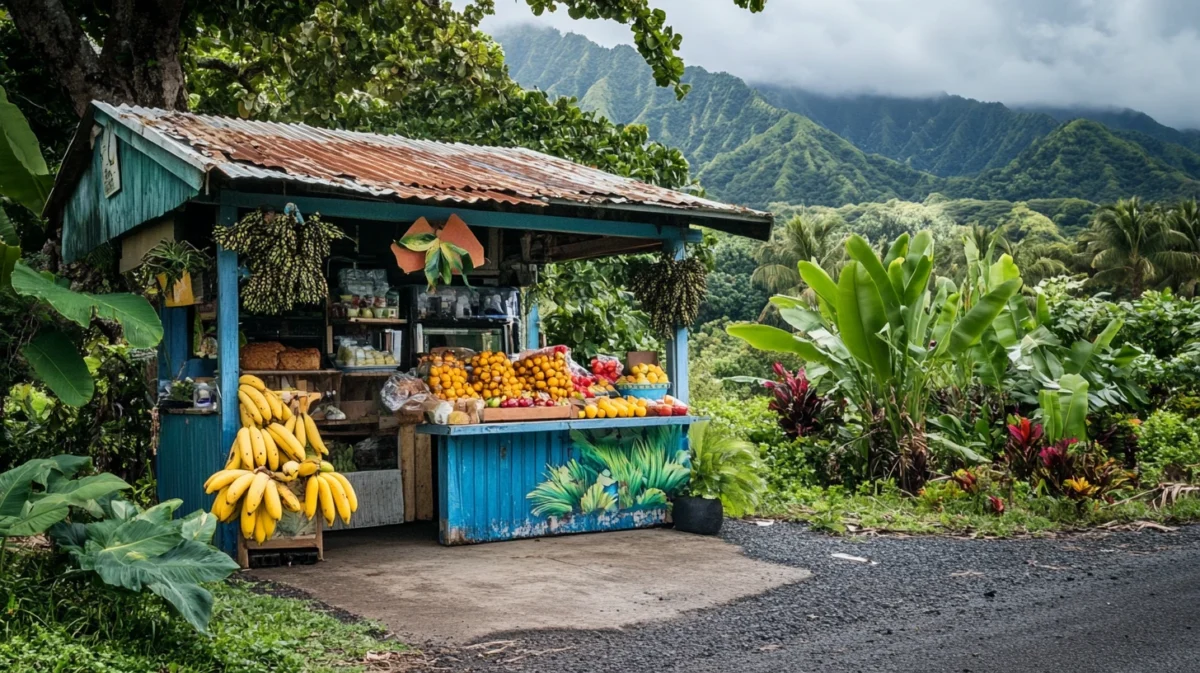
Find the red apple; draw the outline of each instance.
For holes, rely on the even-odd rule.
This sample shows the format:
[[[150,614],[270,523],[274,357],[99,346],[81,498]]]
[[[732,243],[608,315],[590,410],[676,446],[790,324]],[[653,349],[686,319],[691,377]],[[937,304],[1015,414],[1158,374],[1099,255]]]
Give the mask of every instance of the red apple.
[[[688,413],[688,407],[683,405],[677,405],[673,407],[673,412],[675,416],[686,416]]]

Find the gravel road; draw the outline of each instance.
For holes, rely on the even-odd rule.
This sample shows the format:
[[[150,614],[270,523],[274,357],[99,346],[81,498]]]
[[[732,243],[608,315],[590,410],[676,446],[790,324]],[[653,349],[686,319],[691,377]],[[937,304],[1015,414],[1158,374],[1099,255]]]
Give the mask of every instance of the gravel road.
[[[539,631],[492,636],[499,643],[455,653],[440,662],[457,670],[564,672],[632,672],[922,671],[991,672],[1200,671],[1200,526],[1186,527],[1170,534],[1154,531],[1076,534],[1051,539],[998,541],[934,538],[835,538],[791,524],[764,526],[729,520],[722,535],[755,558],[812,569],[812,579],[716,608],[697,611],[671,621],[613,631]],[[869,559],[867,563],[833,558],[838,553]]]

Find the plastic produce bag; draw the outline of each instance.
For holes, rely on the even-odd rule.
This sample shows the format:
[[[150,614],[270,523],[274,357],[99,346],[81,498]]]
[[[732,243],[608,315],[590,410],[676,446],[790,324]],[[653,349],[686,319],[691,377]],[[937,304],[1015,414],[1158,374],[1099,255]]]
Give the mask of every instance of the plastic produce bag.
[[[397,372],[388,377],[380,392],[382,402],[385,407],[394,412],[402,410],[417,410],[423,402],[431,397],[432,393],[424,381],[417,377],[401,372]]]
[[[600,354],[592,358],[590,365],[592,375],[602,378],[612,383],[619,379],[623,373],[623,367],[620,359],[614,356]]]

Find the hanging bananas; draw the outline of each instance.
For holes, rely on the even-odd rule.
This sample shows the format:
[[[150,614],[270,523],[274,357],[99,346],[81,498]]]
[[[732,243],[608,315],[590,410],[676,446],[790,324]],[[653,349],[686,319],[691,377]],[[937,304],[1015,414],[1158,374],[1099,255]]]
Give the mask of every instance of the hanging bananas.
[[[289,213],[268,213],[258,210],[248,214],[233,226],[214,226],[214,239],[220,246],[241,254],[252,275],[240,292],[247,312],[268,315],[280,315],[298,304],[316,304],[325,301],[328,290],[322,267],[325,259],[329,256],[331,242],[345,235],[335,225],[324,223],[316,213],[304,219]]]
[[[238,393],[243,424],[231,446],[223,469],[210,476],[204,483],[205,493],[215,494],[211,512],[226,524],[238,519],[242,537],[260,543],[272,537],[284,512],[295,512],[311,519],[319,509],[327,525],[332,526],[337,517],[347,524],[358,507],[357,496],[349,480],[320,457],[329,453],[303,401],[294,413],[276,391],[269,390],[257,377],[247,375],[240,377]],[[316,455],[306,454],[310,445]]]
[[[631,280],[629,288],[649,315],[651,329],[665,337],[671,337],[678,326],[689,327],[695,323],[707,292],[707,269],[703,261],[695,257],[677,260],[664,253],[658,262],[635,274]]]

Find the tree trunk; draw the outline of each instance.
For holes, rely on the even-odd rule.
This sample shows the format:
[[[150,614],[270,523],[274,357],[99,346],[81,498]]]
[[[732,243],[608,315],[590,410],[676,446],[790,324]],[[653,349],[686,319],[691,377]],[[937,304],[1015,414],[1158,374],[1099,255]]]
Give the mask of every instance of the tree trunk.
[[[14,23],[32,51],[44,60],[71,98],[76,112],[82,116],[91,100],[185,110],[188,101],[180,56],[182,42],[181,27],[184,0],[113,0],[101,46],[94,43],[84,30],[78,18],[59,0],[7,0],[6,4]]]

